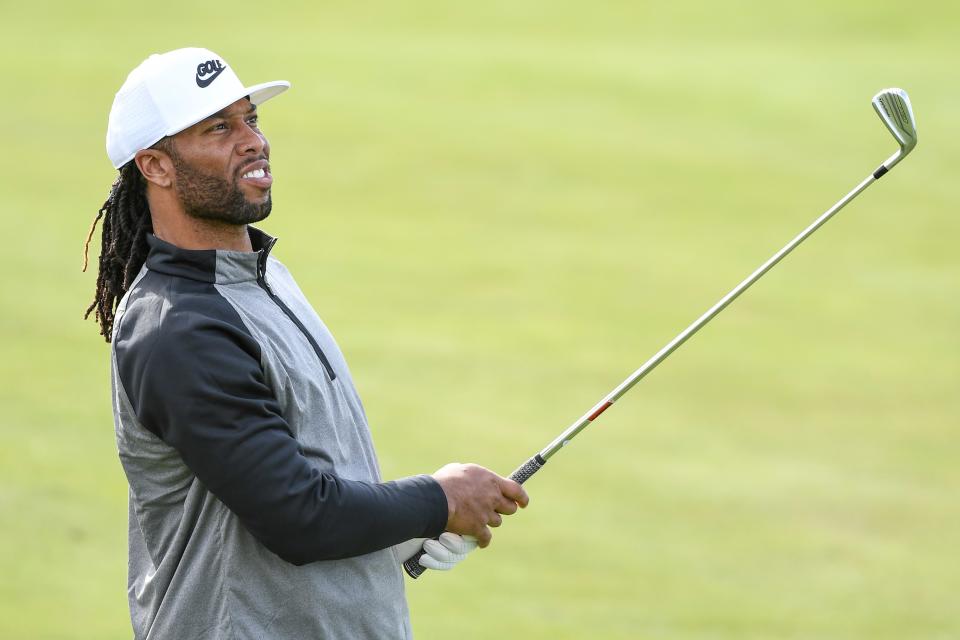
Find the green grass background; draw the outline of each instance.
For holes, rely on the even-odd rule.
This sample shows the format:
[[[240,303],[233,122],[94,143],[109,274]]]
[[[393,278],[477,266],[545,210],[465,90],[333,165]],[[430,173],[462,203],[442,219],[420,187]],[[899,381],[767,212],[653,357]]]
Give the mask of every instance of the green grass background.
[[[911,91],[921,134],[915,154],[862,196],[632,392],[528,484],[532,506],[496,532],[494,543],[453,572],[408,583],[414,628],[420,638],[960,638],[959,258],[957,4],[940,1],[674,2],[540,2],[162,3],[3,2],[0,36],[3,123],[0,200],[7,240],[2,253],[0,419],[0,638],[129,638],[125,585],[126,484],[115,453],[109,398],[108,348],[81,315],[92,296],[96,273],[79,273],[82,239],[114,176],[102,147],[111,98],[129,70],[149,53],[194,44],[219,51],[249,83],[284,77],[294,89],[262,108],[261,122],[273,145],[275,209],[264,228],[281,238],[275,254],[289,265],[346,352],[371,418],[385,477],[432,471],[450,460],[475,461],[506,474],[565,428],[745,275],[858,182],[896,147],[868,104],[877,89],[896,84]]]

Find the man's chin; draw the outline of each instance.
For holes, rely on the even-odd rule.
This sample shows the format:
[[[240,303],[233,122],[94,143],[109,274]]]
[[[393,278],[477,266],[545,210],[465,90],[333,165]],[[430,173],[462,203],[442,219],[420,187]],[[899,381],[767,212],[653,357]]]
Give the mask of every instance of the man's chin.
[[[206,210],[191,209],[186,211],[187,215],[198,220],[235,225],[251,224],[262,221],[270,215],[272,208],[272,204],[269,199],[264,204],[258,205],[246,202],[246,206],[232,207],[228,209]]]
[[[265,207],[269,209],[271,205],[271,195],[269,191],[261,197],[257,198],[244,198],[247,204],[252,207]]]
[[[244,223],[250,224],[262,221],[268,217],[272,210],[272,204],[268,197],[265,203],[258,205],[254,203],[250,203],[251,206],[245,207],[239,217],[243,219]]]
[[[250,197],[241,190],[243,205],[238,213],[240,218],[244,219],[246,223],[255,223],[267,218],[270,214],[272,209],[272,201],[270,189],[264,190],[256,189],[258,193],[256,197]]]
[[[270,211],[269,209],[248,220],[247,224],[253,224],[261,221],[266,219],[270,215]]]

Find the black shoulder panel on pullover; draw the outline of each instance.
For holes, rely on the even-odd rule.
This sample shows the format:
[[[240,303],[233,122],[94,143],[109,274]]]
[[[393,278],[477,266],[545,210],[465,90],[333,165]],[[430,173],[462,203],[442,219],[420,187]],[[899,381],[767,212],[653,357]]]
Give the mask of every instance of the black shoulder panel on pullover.
[[[438,483],[426,475],[382,483],[351,481],[320,472],[302,453],[262,372],[260,347],[234,309],[210,283],[148,271],[131,294],[114,340],[119,378],[140,423],[179,452],[184,461],[201,482],[237,516],[256,538],[280,557],[295,564],[355,556],[381,549],[410,538],[435,536],[442,531],[446,523],[446,500]]]

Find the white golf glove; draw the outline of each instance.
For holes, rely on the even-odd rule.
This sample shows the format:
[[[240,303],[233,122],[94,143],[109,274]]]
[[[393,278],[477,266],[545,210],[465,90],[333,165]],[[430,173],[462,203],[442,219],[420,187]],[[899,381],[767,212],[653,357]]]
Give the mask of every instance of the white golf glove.
[[[478,546],[476,538],[472,536],[461,536],[455,533],[445,532],[436,540],[419,538],[409,540],[397,546],[399,556],[404,560],[408,559],[423,549],[424,553],[419,560],[420,564],[429,569],[447,571],[453,568]]]

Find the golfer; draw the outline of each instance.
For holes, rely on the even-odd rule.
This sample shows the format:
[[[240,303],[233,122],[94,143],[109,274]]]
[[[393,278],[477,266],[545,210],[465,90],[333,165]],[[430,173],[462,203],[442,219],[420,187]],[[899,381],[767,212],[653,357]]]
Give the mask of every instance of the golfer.
[[[102,219],[102,243],[95,299],[90,308],[111,348],[112,398],[119,457],[129,484],[128,597],[135,637],[161,640],[410,638],[411,634],[401,563],[423,548],[422,565],[437,569],[451,568],[473,548],[489,544],[492,528],[529,501],[521,485],[475,465],[449,464],[433,474],[382,482],[365,413],[340,349],[283,264],[271,255],[276,239],[251,226],[271,213],[270,147],[258,123],[258,106],[290,87],[284,80],[245,87],[225,59],[207,49],[189,48],[151,56],[131,72],[112,103],[107,132],[107,154],[120,173],[93,225]],[[422,541],[444,533],[440,541]]]

